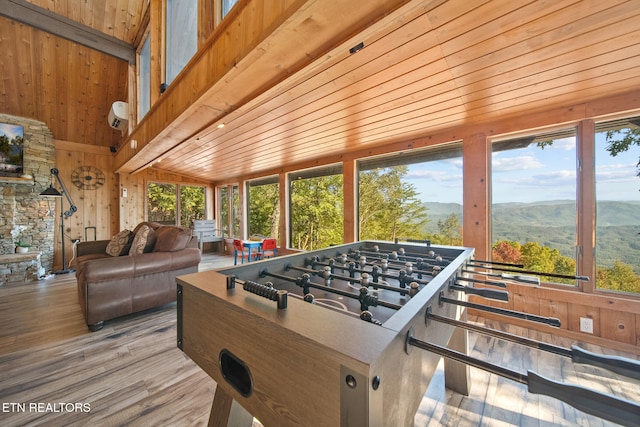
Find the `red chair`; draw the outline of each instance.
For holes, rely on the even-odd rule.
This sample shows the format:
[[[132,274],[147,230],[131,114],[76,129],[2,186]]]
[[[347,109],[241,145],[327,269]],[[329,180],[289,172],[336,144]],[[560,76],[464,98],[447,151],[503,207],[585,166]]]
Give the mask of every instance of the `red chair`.
[[[277,240],[275,239],[270,238],[268,239],[264,239],[262,243],[262,247],[261,258],[267,258],[276,257],[277,255]]]
[[[237,257],[240,256],[241,258],[241,264],[243,264],[246,258],[249,263],[251,254],[249,251],[249,248],[245,248],[242,240],[234,239],[233,243],[234,249],[234,265],[237,265]]]

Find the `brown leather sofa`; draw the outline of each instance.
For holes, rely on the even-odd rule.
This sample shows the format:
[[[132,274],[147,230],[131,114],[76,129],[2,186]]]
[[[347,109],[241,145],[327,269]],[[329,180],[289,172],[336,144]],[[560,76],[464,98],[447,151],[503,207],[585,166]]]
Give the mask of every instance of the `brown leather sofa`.
[[[138,225],[128,238],[129,245],[114,256],[111,241],[107,240],[78,243],[76,249],[76,276],[80,303],[88,326],[91,331],[96,331],[104,327],[104,321],[169,303],[176,300],[176,276],[197,272],[201,256],[196,237],[192,237],[192,230],[186,227],[166,226],[157,223],[145,222]],[[129,254],[131,242],[144,225],[148,226],[148,235],[145,242],[132,242],[145,246],[142,253]],[[107,253],[108,247],[112,253]]]

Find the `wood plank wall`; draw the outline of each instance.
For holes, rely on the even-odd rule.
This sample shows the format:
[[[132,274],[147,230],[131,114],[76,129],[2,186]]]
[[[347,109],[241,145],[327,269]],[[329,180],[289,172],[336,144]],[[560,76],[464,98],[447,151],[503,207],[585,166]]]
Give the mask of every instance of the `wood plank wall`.
[[[517,319],[508,320],[512,324],[599,345],[606,344],[610,346],[615,342],[614,348],[634,354],[640,354],[640,301],[636,298],[630,298],[614,293],[598,293],[592,294],[566,289],[507,284],[510,299],[508,303],[493,302],[488,304],[486,300],[473,297],[472,301],[487,305],[496,306],[537,315],[558,318],[562,325],[558,328]],[[593,319],[594,332],[591,334],[580,332],[580,317]],[[470,309],[470,314],[503,321],[505,317]]]
[[[65,250],[67,263],[72,260],[73,252],[72,239],[94,240],[94,233],[91,227],[95,227],[95,240],[110,239],[114,234],[123,229],[132,230],[140,222],[145,220],[146,194],[147,182],[158,182],[210,186],[208,183],[151,168],[135,175],[113,173],[113,155],[108,148],[75,143],[66,141],[56,140],[56,166],[59,170],[60,176],[74,203],[77,207],[77,212],[65,221]],[[81,166],[92,166],[98,168],[105,174],[105,185],[96,189],[80,189],[72,183],[72,171]],[[58,203],[55,227],[54,270],[59,269],[62,263],[60,243],[60,206]],[[122,197],[122,188],[127,188],[127,198]],[[70,208],[66,198],[64,204],[65,209]]]
[[[65,247],[67,263],[72,259],[73,247],[71,239],[94,240],[94,233],[91,227],[95,227],[95,236],[97,240],[110,238],[117,227],[119,210],[114,208],[117,204],[117,175],[113,174],[112,160],[113,156],[109,148],[58,140],[56,140],[56,166],[59,171],[59,176],[63,182],[70,196],[77,208],[77,212],[65,221]],[[81,189],[72,183],[72,170],[81,167],[92,166],[101,170],[105,176],[105,184],[97,189]],[[62,259],[60,248],[60,205],[57,204],[56,226],[54,256],[54,269],[61,267]],[[65,210],[69,208],[68,202],[64,198],[64,206]]]

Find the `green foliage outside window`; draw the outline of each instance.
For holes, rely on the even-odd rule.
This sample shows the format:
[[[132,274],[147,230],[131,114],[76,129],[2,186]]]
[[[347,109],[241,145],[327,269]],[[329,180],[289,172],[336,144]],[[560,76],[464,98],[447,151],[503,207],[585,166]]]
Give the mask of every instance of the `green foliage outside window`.
[[[197,186],[180,186],[180,225],[187,227],[191,227],[194,220],[198,220],[205,219],[205,188]]]
[[[293,248],[304,250],[313,250],[344,243],[343,218],[343,175],[330,175],[296,180],[291,182],[291,244]]]
[[[492,249],[493,261],[524,264],[524,269],[530,270],[549,272],[568,275],[574,275],[576,270],[575,260],[566,256],[562,256],[558,250],[543,246],[536,242],[529,242],[523,245],[514,241],[501,240],[494,244]],[[620,261],[615,261],[614,266],[610,268],[596,267],[596,278],[600,289],[634,293],[640,293],[640,278],[634,272],[632,267]],[[542,277],[543,281],[568,284],[576,284],[572,280]]]
[[[369,170],[360,172],[359,179],[359,227],[361,240],[383,240],[392,241],[396,238],[413,238],[420,239],[428,237],[422,230],[427,221],[427,213],[425,208],[418,198],[418,193],[414,186],[402,181],[403,176],[407,174],[408,166],[395,166],[386,168]]]
[[[163,224],[176,224],[176,212],[177,208],[176,189],[176,184],[150,183],[149,182],[147,190],[147,217],[148,221],[157,222]]]
[[[164,183],[149,183],[147,189],[147,220],[169,225],[175,225],[179,213],[180,225],[187,227],[191,227],[193,220],[200,219],[204,219],[205,205],[205,196],[204,187],[192,186],[180,186],[180,208],[178,213],[177,185]]]
[[[249,186],[249,207],[248,211],[249,219],[249,235],[254,235],[277,238],[279,242],[279,225],[280,217],[279,200],[280,196],[279,191],[279,185],[276,183],[252,186]]]

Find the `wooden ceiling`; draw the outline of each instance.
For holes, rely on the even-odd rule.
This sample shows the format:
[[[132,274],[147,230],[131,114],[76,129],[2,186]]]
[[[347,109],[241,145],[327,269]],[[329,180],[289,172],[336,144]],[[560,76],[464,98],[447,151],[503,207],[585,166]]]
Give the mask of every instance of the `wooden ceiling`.
[[[219,80],[220,90],[195,90],[187,106],[163,121],[153,109],[146,120],[156,126],[151,132],[137,133],[139,148],[133,151],[105,121],[112,101],[126,98],[127,63],[4,18],[0,18],[0,48],[3,52],[0,112],[36,118],[47,123],[57,139],[105,146],[120,145],[115,165],[122,172],[134,172],[150,166],[213,182],[282,168],[336,154],[429,135],[440,131],[569,106],[617,94],[629,93],[640,88],[640,2],[636,0],[561,0],[550,2],[528,0],[462,1],[372,0],[365,3],[370,11],[361,12],[347,1],[296,1],[295,19],[286,20],[256,47],[249,67],[241,57],[230,72]],[[144,0],[66,1],[66,8],[48,0],[32,0],[36,4],[132,44],[139,33],[138,21],[145,12]],[[296,67],[287,67],[276,54],[275,46],[291,46],[290,55],[299,59]],[[244,96],[257,78],[265,78],[259,92]],[[178,99],[177,86],[161,101],[167,105]],[[364,41],[364,48],[351,55],[348,49]],[[95,12],[98,3],[107,5]],[[224,103],[218,97],[225,92]]]

